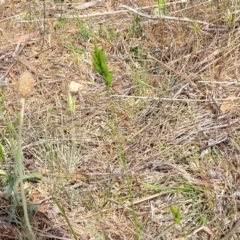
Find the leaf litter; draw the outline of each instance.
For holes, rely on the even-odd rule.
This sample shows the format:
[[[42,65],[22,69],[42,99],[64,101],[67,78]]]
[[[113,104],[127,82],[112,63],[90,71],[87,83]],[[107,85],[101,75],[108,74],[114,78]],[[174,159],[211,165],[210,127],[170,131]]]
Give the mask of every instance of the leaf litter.
[[[38,10],[30,9],[38,25],[28,20],[19,22],[14,19],[15,10],[21,12],[28,8],[28,3],[14,3],[14,11],[2,5],[5,10],[0,13],[1,22],[0,49],[0,76],[9,77],[6,67],[13,76],[20,76],[20,65],[13,61],[14,52],[19,52],[20,59],[31,59],[31,62],[21,62],[33,74],[37,65],[36,92],[27,100],[23,153],[30,153],[35,162],[33,171],[44,172],[42,179],[28,184],[29,196],[35,204],[39,204],[39,211],[32,219],[32,223],[37,230],[39,239],[75,239],[69,224],[79,239],[138,239],[139,235],[137,228],[141,230],[142,239],[157,239],[160,235],[165,239],[219,239],[230,236],[239,237],[238,228],[239,208],[238,190],[239,186],[239,105],[238,90],[239,55],[236,50],[239,46],[239,28],[226,21],[224,7],[233,10],[234,1],[224,1],[216,3],[209,1],[176,4],[166,1],[166,13],[174,16],[175,20],[160,20],[148,18],[154,11],[155,1],[146,0],[141,2],[133,1],[131,5],[126,1],[120,2],[129,8],[122,8],[118,2],[106,1],[91,5],[80,12],[84,15],[84,24],[93,31],[88,34],[89,40],[81,38],[75,20],[75,16],[68,5],[63,4],[66,23],[54,30],[52,26],[53,18],[62,9],[58,3],[46,3],[46,17],[45,26],[52,33],[47,37],[28,44],[28,37],[41,25],[43,6],[41,2]],[[10,78],[1,88],[1,109],[0,128],[1,144],[4,144],[5,161],[0,169],[6,173],[12,164],[11,149],[7,143],[11,143],[13,137],[9,130],[10,122],[16,129],[18,111],[15,78]],[[96,42],[104,51],[113,76],[112,95],[106,96],[104,81],[93,69],[91,56]],[[23,233],[20,221],[22,212],[19,207],[11,227],[1,218],[1,226],[11,239],[23,239]],[[70,114],[67,104],[67,90],[74,92],[75,104],[75,113]],[[170,206],[176,206],[179,212],[181,227],[171,227],[174,222]],[[9,200],[5,199],[3,187],[1,206],[1,215],[6,217],[9,210]],[[204,21],[197,27],[190,21],[177,21],[176,17]],[[78,54],[67,47],[68,42],[85,50]],[[20,41],[24,49],[17,51],[16,46]],[[73,2],[72,7],[81,8],[81,4]],[[127,171],[120,162],[125,158]],[[14,45],[9,44],[8,39],[13,39]],[[127,183],[127,178],[130,183],[131,195]],[[56,201],[64,213],[56,206]],[[5,19],[7,14],[13,18]],[[114,39],[113,25],[116,32]],[[103,24],[107,29],[100,28]],[[9,25],[9,20],[15,23]]]

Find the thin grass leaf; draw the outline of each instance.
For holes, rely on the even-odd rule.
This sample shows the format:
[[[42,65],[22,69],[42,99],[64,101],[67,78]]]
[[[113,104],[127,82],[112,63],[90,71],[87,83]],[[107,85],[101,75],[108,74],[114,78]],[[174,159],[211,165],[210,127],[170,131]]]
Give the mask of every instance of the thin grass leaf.
[[[0,142],[0,162],[4,163],[5,162],[4,149],[4,148]]]
[[[53,200],[57,205],[62,214],[70,229],[72,234],[73,234],[75,240],[76,240],[78,239],[74,230],[73,229],[71,224],[66,214],[64,209],[55,198],[56,197],[52,197]]]

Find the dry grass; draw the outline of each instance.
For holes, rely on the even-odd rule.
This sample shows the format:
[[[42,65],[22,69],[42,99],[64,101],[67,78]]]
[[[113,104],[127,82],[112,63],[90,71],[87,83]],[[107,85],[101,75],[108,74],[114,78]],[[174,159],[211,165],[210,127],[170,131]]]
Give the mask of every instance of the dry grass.
[[[238,229],[232,227],[239,222],[239,159],[240,155],[239,120],[239,41],[240,37],[238,13],[240,7],[237,1],[188,1],[179,5],[168,0],[167,15],[181,20],[160,20],[143,17],[121,6],[126,5],[148,16],[152,15],[154,1],[98,1],[88,8],[77,1],[63,3],[63,13],[64,21],[60,21],[61,3],[46,1],[44,21],[43,1],[30,2],[6,2],[0,6],[0,86],[0,142],[5,148],[5,163],[1,163],[1,169],[10,172],[13,165],[13,152],[15,148],[20,106],[17,85],[18,76],[27,68],[37,81],[34,94],[27,99],[23,140],[24,163],[27,172],[40,171],[43,175],[42,180],[27,183],[27,196],[38,208],[39,212],[31,215],[33,229],[39,239],[205,239],[240,239]],[[6,199],[4,191],[6,184],[2,183],[1,203],[0,207],[1,239],[26,239],[22,221],[22,211],[20,207],[16,209],[11,226],[7,224],[7,217],[12,203],[10,199]],[[109,97],[106,93],[103,80],[93,69],[91,56],[95,43],[102,47],[107,55],[109,67],[114,75],[114,84]],[[76,106],[75,113],[71,114],[67,101],[68,87],[73,80],[82,84],[84,88],[73,95]],[[16,49],[18,36],[43,30],[42,35],[36,34]],[[170,208],[175,204],[181,213],[181,225],[175,224]],[[203,21],[210,24],[195,24],[182,18]],[[228,19],[228,12],[234,13],[232,23]],[[230,96],[234,98],[227,106],[226,98]],[[150,6],[142,11],[136,7]],[[17,49],[17,61],[12,56]],[[9,229],[14,229],[12,236]]]

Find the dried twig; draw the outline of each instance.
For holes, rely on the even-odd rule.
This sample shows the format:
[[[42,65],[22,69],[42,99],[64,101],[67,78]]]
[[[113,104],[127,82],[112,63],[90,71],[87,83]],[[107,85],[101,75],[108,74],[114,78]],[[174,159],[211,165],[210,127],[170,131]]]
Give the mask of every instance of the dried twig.
[[[161,19],[175,21],[180,21],[184,22],[197,23],[206,25],[210,25],[210,23],[203,21],[199,20],[195,20],[188,18],[182,18],[170,16],[160,16],[162,17],[154,16],[142,13],[135,9],[125,5],[120,5],[120,7],[127,9],[132,12],[140,16],[150,19],[154,19],[158,20]]]
[[[0,79],[0,86],[3,85],[5,85],[5,83],[3,83],[5,79],[9,73],[9,72],[15,64],[17,60],[18,57],[24,48],[30,40],[31,38],[31,36],[29,36],[29,37],[22,45],[21,47],[21,43],[23,42],[18,42],[12,57],[13,60],[11,64],[8,68],[7,70]]]
[[[133,96],[125,95],[119,95],[115,94],[117,95],[111,95],[111,97],[128,98],[139,99],[151,101],[154,100],[164,101],[185,102],[199,102],[197,103],[209,102],[212,100],[208,99],[197,99],[173,98],[156,97],[144,96],[137,96],[131,95]],[[226,99],[222,98],[216,98],[213,100],[218,101],[226,101]],[[240,97],[234,97],[236,98],[228,99],[232,101],[236,100],[240,100]]]
[[[66,64],[51,60],[52,63],[56,65],[60,65],[59,66],[67,68],[72,71],[77,72],[75,71],[79,72],[81,71],[77,68],[72,66],[66,65]]]
[[[220,239],[222,240],[226,240],[230,239],[231,236],[237,232],[237,231],[240,227],[240,218],[237,222],[229,231],[223,238]]]

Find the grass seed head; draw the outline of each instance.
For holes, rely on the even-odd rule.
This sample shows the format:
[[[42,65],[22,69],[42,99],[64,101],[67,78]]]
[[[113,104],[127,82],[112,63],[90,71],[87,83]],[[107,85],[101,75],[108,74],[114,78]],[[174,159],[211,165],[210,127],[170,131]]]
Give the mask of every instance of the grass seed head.
[[[19,83],[18,90],[21,96],[21,97],[26,98],[32,93],[34,87],[35,81],[32,76],[28,71],[24,71],[20,76],[19,79]]]

